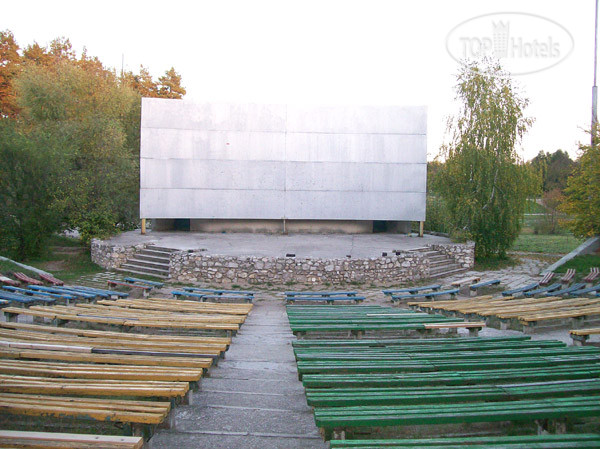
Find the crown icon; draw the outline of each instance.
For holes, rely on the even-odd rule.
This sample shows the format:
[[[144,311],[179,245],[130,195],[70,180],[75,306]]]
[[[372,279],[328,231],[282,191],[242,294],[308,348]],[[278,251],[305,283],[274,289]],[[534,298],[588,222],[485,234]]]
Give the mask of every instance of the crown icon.
[[[508,57],[508,50],[509,32],[510,24],[507,20],[507,22],[498,21],[500,22],[492,22],[493,34],[493,52],[495,57],[499,58]]]

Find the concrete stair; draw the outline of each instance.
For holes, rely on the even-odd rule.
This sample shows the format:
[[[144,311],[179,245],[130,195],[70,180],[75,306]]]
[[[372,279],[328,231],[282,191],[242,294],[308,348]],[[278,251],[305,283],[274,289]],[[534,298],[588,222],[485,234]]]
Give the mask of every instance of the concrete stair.
[[[153,246],[149,246],[135,254],[124,263],[117,271],[121,272],[146,275],[165,279],[169,277],[169,269],[170,253],[177,251],[176,249]]]
[[[427,256],[430,262],[430,278],[441,278],[467,271],[467,269],[458,264],[451,258],[442,252],[434,250],[428,247],[418,248],[412,251],[418,252],[423,255]]]

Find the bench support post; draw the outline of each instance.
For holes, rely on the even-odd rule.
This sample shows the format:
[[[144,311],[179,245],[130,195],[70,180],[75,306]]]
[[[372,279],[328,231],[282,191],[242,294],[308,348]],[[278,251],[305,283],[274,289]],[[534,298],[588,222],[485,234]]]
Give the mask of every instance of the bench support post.
[[[146,220],[147,219],[143,218],[141,220],[141,234],[144,235],[146,234]]]
[[[419,237],[423,237],[424,235],[424,221],[420,221],[419,224]]]
[[[333,429],[332,435],[332,439],[339,440],[345,440],[346,438],[346,433],[344,429]]]
[[[473,337],[477,337],[479,334],[479,332],[480,328],[478,327],[471,327],[473,328],[469,328],[469,336]]]

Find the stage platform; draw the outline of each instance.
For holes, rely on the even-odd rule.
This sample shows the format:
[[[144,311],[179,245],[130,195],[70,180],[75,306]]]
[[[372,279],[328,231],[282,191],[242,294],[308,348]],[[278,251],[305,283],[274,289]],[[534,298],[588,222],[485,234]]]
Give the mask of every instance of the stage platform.
[[[182,250],[202,251],[206,255],[253,257],[285,257],[288,253],[300,258],[335,259],[350,256],[355,259],[382,257],[382,252],[406,251],[434,244],[452,243],[449,238],[427,235],[420,237],[413,235],[383,233],[365,234],[291,234],[287,235],[275,234],[225,233],[201,233],[168,231],[154,232],[149,231],[143,236],[139,230],[126,232],[106,240],[106,242],[122,246],[131,246],[143,244]]]

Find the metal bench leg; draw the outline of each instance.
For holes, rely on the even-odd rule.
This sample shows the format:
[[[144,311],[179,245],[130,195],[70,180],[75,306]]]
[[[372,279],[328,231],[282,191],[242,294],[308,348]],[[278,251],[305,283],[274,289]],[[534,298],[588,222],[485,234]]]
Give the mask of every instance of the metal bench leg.
[[[334,429],[332,433],[332,439],[341,440],[345,440],[346,438],[346,433],[344,429]]]
[[[537,435],[545,435],[549,434],[548,427],[548,421],[547,419],[544,419],[540,420],[535,420],[535,423],[537,427]]]
[[[589,335],[571,335],[572,340],[574,346],[584,346],[588,340],[589,339]]]
[[[481,328],[477,327],[473,327],[475,328],[469,328],[469,336],[473,337],[477,337]]]

